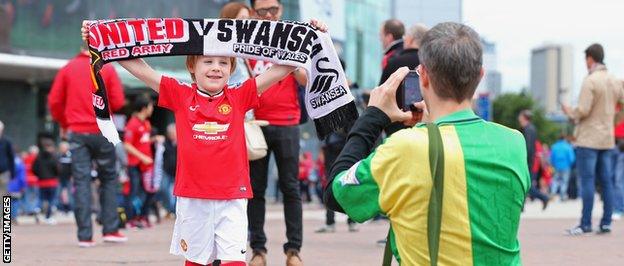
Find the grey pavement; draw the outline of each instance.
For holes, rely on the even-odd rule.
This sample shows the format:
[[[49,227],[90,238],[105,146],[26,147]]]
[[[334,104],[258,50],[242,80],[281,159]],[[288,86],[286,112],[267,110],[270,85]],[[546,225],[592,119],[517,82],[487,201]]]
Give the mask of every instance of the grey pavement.
[[[126,244],[107,244],[101,242],[100,226],[96,226],[95,240],[99,243],[95,248],[79,249],[74,235],[76,229],[71,216],[56,214],[59,225],[36,225],[31,217],[24,217],[18,226],[13,226],[13,263],[17,265],[183,265],[183,259],[168,253],[173,224],[173,220],[165,220],[154,228],[136,231],[123,231],[130,239]],[[564,230],[577,224],[581,206],[580,201],[570,201],[562,203],[553,202],[546,211],[541,211],[541,202],[527,203],[519,231],[522,253],[522,260],[525,265],[624,265],[624,221],[614,223],[612,234],[571,237],[564,235]],[[301,255],[306,265],[380,265],[383,249],[376,241],[384,238],[388,227],[386,222],[369,222],[358,226],[360,232],[348,232],[345,215],[337,214],[337,232],[328,234],[317,234],[313,232],[324,224],[324,211],[318,203],[304,205],[304,242]],[[285,228],[281,204],[270,204],[267,208],[267,216],[266,229],[268,237],[268,255],[269,265],[285,265],[285,259],[281,247],[285,240]],[[602,212],[601,205],[598,201],[594,208],[594,222],[597,223]]]

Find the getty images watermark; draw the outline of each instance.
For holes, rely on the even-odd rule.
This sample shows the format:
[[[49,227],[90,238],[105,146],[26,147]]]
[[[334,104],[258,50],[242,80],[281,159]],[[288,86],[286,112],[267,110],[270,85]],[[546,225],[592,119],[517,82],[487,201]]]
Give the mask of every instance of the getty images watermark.
[[[3,248],[3,254],[2,258],[4,263],[11,263],[11,234],[10,236],[11,230],[11,196],[3,196],[3,209],[2,207],[3,212],[2,216]]]

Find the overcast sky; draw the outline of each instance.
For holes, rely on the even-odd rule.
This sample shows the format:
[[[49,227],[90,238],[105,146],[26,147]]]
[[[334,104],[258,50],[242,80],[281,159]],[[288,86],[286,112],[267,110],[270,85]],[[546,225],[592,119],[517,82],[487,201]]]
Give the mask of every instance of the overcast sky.
[[[498,55],[498,69],[502,72],[503,84],[503,91],[519,91],[530,84],[530,55],[531,49],[546,43],[560,43],[572,45],[574,60],[574,97],[577,96],[582,79],[587,73],[583,52],[586,47],[595,42],[601,43],[605,49],[605,63],[610,72],[620,78],[624,78],[624,1],[616,0],[594,0],[590,1],[570,0],[523,0],[519,1],[483,0],[463,0],[463,16],[464,22],[474,28],[480,35],[488,40],[496,43]]]

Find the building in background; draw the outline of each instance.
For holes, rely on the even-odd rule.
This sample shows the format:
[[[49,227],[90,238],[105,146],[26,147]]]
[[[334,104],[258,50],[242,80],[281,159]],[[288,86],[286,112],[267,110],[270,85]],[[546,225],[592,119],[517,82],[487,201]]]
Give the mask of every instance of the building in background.
[[[382,47],[379,33],[382,23],[386,20],[390,18],[390,1],[364,0],[345,0],[346,24],[346,40],[343,51],[341,56],[345,59],[347,67],[347,76],[358,83],[362,89],[371,89],[378,85],[381,74]]]
[[[484,82],[486,83],[486,88],[491,92],[493,97],[496,97],[500,95],[502,91],[502,75],[500,71],[496,70],[492,71],[487,71],[486,69],[486,77]]]
[[[485,74],[478,86],[475,95],[475,97],[486,92],[492,99],[500,95],[502,87],[502,76],[497,67],[497,55],[496,44],[488,41],[484,39],[480,39],[483,47],[483,66],[485,70]]]
[[[323,11],[332,16],[328,21],[329,30],[335,43],[339,55],[345,60],[347,67],[347,74],[350,79],[356,82],[362,89],[372,89],[378,85],[381,74],[381,61],[383,54],[383,49],[379,35],[382,23],[389,18],[398,18],[408,27],[417,23],[434,24],[434,21],[461,21],[461,1],[456,0],[450,1],[430,1],[434,4],[425,1],[365,0],[300,0],[301,20],[306,20],[316,12]],[[344,12],[344,21],[339,21],[340,12]],[[418,17],[413,14],[429,14]],[[453,13],[452,17],[445,13]],[[460,3],[447,5],[452,2]],[[355,95],[359,93],[354,91]]]
[[[462,0],[391,0],[391,16],[400,20],[408,27],[417,23],[422,23],[430,27],[432,27],[441,22],[462,22]]]
[[[569,102],[573,84],[573,62],[572,47],[569,45],[549,44],[534,48],[531,52],[530,91],[533,98],[545,112],[549,117],[556,117],[561,115],[561,109],[560,102]]]
[[[346,39],[346,33],[345,4],[346,0],[299,0],[300,20],[303,21],[308,21],[313,18],[322,21],[327,24],[331,37],[333,41],[343,43]]]

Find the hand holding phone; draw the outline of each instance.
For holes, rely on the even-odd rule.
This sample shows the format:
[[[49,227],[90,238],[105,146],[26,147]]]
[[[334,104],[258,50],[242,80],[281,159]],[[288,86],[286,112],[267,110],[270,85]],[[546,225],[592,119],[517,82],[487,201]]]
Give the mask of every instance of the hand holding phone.
[[[398,107],[404,111],[416,111],[414,104],[423,100],[420,88],[419,80],[419,76],[415,70],[411,70],[405,77],[397,91],[396,95],[396,99]]]
[[[396,93],[405,77],[409,72],[409,68],[403,66],[393,73],[385,82],[374,89],[370,93],[370,97],[368,105],[370,107],[376,107],[386,114],[391,122],[400,122],[408,120],[411,116],[411,112],[401,110],[397,105],[397,101]]]

